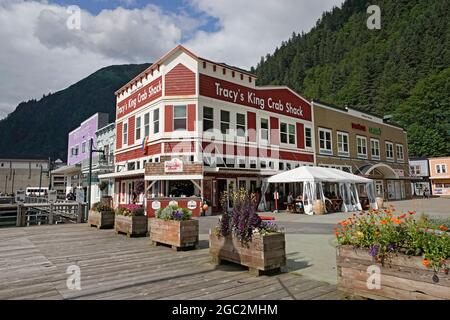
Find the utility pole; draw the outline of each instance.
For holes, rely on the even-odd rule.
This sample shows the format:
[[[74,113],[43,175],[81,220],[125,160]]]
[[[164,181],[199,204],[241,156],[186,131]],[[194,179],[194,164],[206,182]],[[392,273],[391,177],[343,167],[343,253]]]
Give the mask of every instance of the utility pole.
[[[38,191],[39,193],[39,197],[41,193],[42,179],[42,173],[43,167],[42,169],[42,164],[40,164],[40,174],[39,187]]]
[[[6,175],[5,183],[5,187],[4,190],[6,196],[7,191],[7,187],[8,175]]]
[[[87,197],[88,211],[91,207],[91,192],[92,174],[92,153],[96,152],[99,153],[104,154],[104,151],[102,150],[93,149],[93,138],[91,138],[89,144],[89,165],[88,184],[88,193]]]

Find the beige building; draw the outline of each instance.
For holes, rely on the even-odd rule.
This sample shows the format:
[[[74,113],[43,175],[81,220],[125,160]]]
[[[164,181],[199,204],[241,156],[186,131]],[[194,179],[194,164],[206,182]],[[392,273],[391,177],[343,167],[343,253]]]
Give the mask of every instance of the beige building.
[[[432,189],[432,196],[450,196],[450,157],[440,157],[438,158],[432,158],[428,159],[429,161],[429,166],[430,178]]]
[[[41,187],[45,187],[48,188],[49,184],[49,177],[48,173],[49,165],[49,160],[17,159],[0,159],[0,194],[10,194],[14,193],[18,190],[25,190],[29,187],[33,187],[38,188],[41,179]],[[41,173],[41,167],[42,169],[42,176]]]
[[[317,166],[337,168],[352,173],[362,175],[371,179],[375,180],[376,195],[387,200],[405,199],[411,197],[411,188],[409,174],[407,139],[406,132],[400,127],[388,123],[379,117],[348,108],[341,108],[312,101],[314,114],[316,161]]]

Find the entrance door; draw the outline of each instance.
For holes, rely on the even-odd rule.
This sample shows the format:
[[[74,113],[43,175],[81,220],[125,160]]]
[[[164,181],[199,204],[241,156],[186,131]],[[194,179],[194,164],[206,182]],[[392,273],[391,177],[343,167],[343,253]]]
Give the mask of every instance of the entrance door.
[[[390,180],[388,181],[387,182],[387,187],[388,195],[388,199],[391,200],[395,199],[395,188],[394,181]]]
[[[217,203],[220,210],[223,210],[222,205],[222,198],[225,191],[227,191],[227,180],[225,179],[217,179],[217,191],[216,195],[217,199]]]
[[[381,180],[375,180],[375,191],[376,195],[374,196],[384,198],[383,181]]]
[[[228,208],[227,208],[230,212],[233,208],[233,202],[231,197],[230,196],[231,194],[235,192],[236,188],[236,180],[234,179],[227,179],[227,183],[228,203]]]

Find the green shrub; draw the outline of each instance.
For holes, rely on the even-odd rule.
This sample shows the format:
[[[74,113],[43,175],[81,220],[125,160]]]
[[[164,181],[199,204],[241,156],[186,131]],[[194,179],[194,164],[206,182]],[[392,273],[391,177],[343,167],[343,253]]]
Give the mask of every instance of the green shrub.
[[[114,210],[113,208],[106,204],[101,202],[97,202],[92,205],[91,210],[99,212],[113,212]]]
[[[180,208],[179,206],[175,205],[170,205],[165,208],[161,209],[159,209],[156,213],[156,217],[160,219],[167,220],[179,220],[177,221],[186,220],[190,220],[192,215],[191,211],[185,208]]]

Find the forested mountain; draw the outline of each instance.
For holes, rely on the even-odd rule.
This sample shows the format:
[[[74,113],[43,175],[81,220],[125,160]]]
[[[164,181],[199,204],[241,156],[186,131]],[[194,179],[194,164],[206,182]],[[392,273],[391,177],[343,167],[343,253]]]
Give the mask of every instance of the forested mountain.
[[[104,112],[109,113],[110,122],[115,120],[115,97],[114,92],[136,75],[150,65],[142,64],[140,65],[119,65],[102,68],[89,76],[65,89],[49,95],[45,95],[39,100],[32,100],[20,103],[15,110],[4,119],[0,121],[0,158],[7,158],[61,158],[64,162],[66,159],[68,133],[75,128],[88,117],[97,112]]]
[[[410,156],[435,156],[450,155],[450,1],[434,0],[377,0],[370,3],[378,5],[381,10],[381,30],[368,30],[366,22],[370,15],[367,11],[368,2],[364,0],[347,0],[342,6],[324,14],[313,29],[309,33],[293,34],[290,40],[281,44],[273,53],[261,58],[255,70],[259,78],[257,84],[284,84],[291,87],[307,98],[325,101],[336,105],[353,107],[360,110],[373,112],[381,116],[389,114],[393,115],[395,121],[405,127],[408,133]]]

